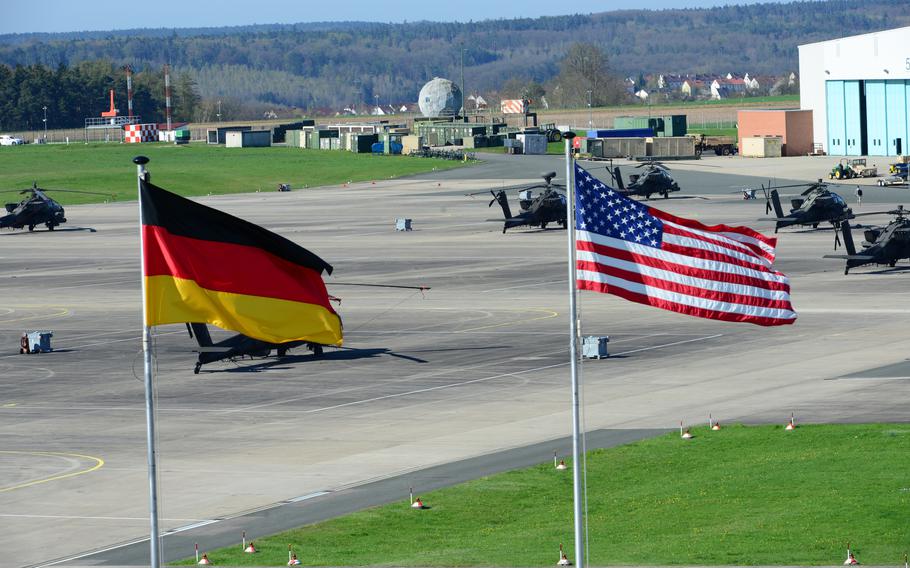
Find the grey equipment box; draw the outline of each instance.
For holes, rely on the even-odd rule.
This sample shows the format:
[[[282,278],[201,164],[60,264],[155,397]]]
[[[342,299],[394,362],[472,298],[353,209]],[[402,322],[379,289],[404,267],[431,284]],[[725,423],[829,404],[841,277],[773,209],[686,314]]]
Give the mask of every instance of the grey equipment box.
[[[411,224],[412,220],[408,218],[397,218],[396,221],[396,231],[411,231],[412,229]]]
[[[585,336],[583,339],[583,344],[582,355],[584,358],[595,359],[599,359],[609,357],[607,345],[609,341],[609,336]]]
[[[48,352],[52,351],[50,339],[54,334],[50,331],[33,331],[26,333],[29,348],[31,353],[35,353]]]

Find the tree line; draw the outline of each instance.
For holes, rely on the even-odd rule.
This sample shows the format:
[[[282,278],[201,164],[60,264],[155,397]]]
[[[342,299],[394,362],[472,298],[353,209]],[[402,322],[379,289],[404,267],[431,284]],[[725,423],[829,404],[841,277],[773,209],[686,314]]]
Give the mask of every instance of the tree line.
[[[127,114],[127,91],[125,70],[110,61],[101,60],[81,62],[71,67],[61,63],[53,68],[41,64],[8,66],[0,64],[0,130],[40,130],[46,117],[49,129],[83,127],[85,117],[97,117],[110,106],[109,90],[115,90],[115,105],[123,116]],[[133,73],[133,112],[147,122],[164,122],[166,113],[164,70],[149,70]],[[201,101],[192,74],[186,69],[172,74],[172,120],[177,121],[192,121],[201,108]]]
[[[248,113],[269,108],[333,111],[348,106],[414,102],[422,84],[436,76],[459,80],[463,64],[467,94],[477,93],[495,104],[495,95],[544,89],[547,101],[555,106],[586,106],[590,85],[570,82],[564,66],[575,43],[598,49],[612,75],[622,77],[695,73],[785,75],[797,69],[797,45],[910,24],[905,0],[826,0],[716,7],[708,9],[628,10],[592,14],[455,23],[425,22],[390,24],[358,22],[250,26],[185,30],[141,30],[55,34],[13,34],[0,36],[0,67],[7,66],[2,75],[36,76],[85,74],[88,91],[61,99],[58,116],[94,115],[109,85],[125,79],[116,70],[127,63],[146,79],[152,99],[158,95],[156,82],[163,64],[168,62],[203,101],[177,109],[187,117],[203,111],[210,114],[217,104]],[[27,107],[10,109],[10,97],[0,99],[0,123],[34,121],[37,102],[27,96],[15,97]],[[606,81],[592,96],[603,101],[614,99],[615,81]],[[144,113],[153,116],[161,104],[150,100]]]

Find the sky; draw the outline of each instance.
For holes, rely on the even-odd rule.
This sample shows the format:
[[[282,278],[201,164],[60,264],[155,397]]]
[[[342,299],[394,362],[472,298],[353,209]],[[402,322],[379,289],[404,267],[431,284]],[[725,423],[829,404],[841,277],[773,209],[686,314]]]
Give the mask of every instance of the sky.
[[[0,33],[95,31],[120,29],[208,27],[261,24],[355,20],[361,21],[394,22],[427,20],[436,21],[475,21],[488,19],[547,16],[641,8],[648,9],[697,8],[736,4],[755,4],[762,0],[711,0],[689,1],[651,0],[618,0],[585,2],[574,9],[552,0],[525,0],[509,2],[501,0],[457,0],[446,2],[427,0],[344,0],[339,3],[310,0],[220,0],[156,0],[152,2],[132,2],[119,0],[0,0]]]

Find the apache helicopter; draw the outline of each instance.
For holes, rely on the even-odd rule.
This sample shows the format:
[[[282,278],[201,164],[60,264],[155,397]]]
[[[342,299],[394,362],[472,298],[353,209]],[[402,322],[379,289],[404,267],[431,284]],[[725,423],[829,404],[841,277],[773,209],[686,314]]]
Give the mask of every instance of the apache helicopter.
[[[64,215],[64,208],[56,201],[47,195],[47,191],[101,195],[109,196],[103,193],[60,189],[50,190],[38,188],[36,182],[31,189],[13,190],[21,194],[30,194],[19,203],[6,203],[5,207],[8,214],[0,218],[0,228],[9,228],[20,229],[27,227],[29,231],[33,231],[36,226],[43,224],[51,231],[57,226],[68,221]]]
[[[202,323],[186,323],[187,329],[191,338],[195,338],[199,346],[198,358],[194,368],[194,374],[198,374],[203,364],[229,359],[241,358],[245,356],[256,357],[268,357],[273,349],[279,358],[286,356],[289,349],[304,345],[317,357],[323,356],[323,346],[320,344],[302,341],[297,341],[278,344],[257,340],[241,334],[237,334],[216,343],[212,339],[206,324]]]
[[[678,184],[670,175],[668,167],[657,161],[647,161],[634,167],[646,169],[640,174],[633,174],[629,176],[629,186],[624,184],[619,167],[607,166],[607,170],[616,185],[616,191],[627,197],[639,196],[649,200],[651,195],[657,193],[668,199],[670,193],[680,191]]]
[[[498,202],[502,209],[504,216],[503,234],[507,229],[523,226],[539,227],[544,230],[549,223],[559,223],[564,229],[567,223],[566,196],[559,191],[566,191],[563,185],[552,183],[552,179],[556,176],[555,172],[549,172],[541,175],[545,183],[490,191],[493,197],[488,206]],[[519,196],[520,213],[513,217],[506,194],[506,189],[520,189]],[[535,188],[542,190],[538,195],[534,195]],[[478,192],[466,195],[471,196],[484,192]]]
[[[788,185],[772,189],[770,185],[761,187],[766,199],[766,213],[774,212],[776,216],[758,220],[775,220],[775,234],[781,228],[792,226],[810,226],[817,229],[820,223],[829,223],[835,228],[835,249],[841,244],[837,230],[841,224],[857,217],[877,213],[854,213],[841,196],[828,189],[828,184],[819,179],[816,183]],[[777,189],[795,187],[808,187],[799,195],[802,197],[792,199],[790,212],[785,216]]]
[[[312,352],[315,357],[323,357],[324,345],[318,343],[305,341],[295,341],[276,343],[259,340],[239,333],[214,343],[206,323],[187,323],[186,327],[191,338],[195,339],[199,347],[197,361],[194,367],[194,374],[199,374],[202,365],[223,360],[234,360],[246,357],[268,357],[274,349],[279,358],[287,356],[289,350],[298,347],[304,346]],[[345,283],[335,282],[333,285],[417,290],[422,293],[431,289],[427,286],[412,286],[357,283]],[[342,299],[329,294],[329,300],[340,304]]]
[[[867,228],[864,232],[865,241],[863,250],[857,254],[852,236],[852,232],[848,222],[844,220],[840,225],[848,255],[825,255],[824,258],[837,258],[846,260],[844,275],[848,274],[849,269],[868,264],[887,265],[893,268],[899,260],[910,258],[910,211],[905,210],[902,204],[897,209],[881,213],[885,213],[896,217],[887,226]]]

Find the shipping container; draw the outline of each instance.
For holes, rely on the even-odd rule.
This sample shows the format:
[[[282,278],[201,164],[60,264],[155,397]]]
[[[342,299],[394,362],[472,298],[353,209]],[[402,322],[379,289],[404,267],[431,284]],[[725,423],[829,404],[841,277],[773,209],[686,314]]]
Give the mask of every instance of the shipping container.
[[[588,130],[587,133],[587,138],[613,138],[644,137],[652,137],[654,131],[649,128],[633,128],[631,129],[610,129]]]
[[[656,137],[651,140],[651,150],[647,155],[659,157],[695,157],[695,141],[693,137],[684,136],[682,137]]]
[[[270,130],[253,131],[251,130],[246,130],[242,131],[231,131],[226,133],[226,147],[232,148],[253,147],[267,147],[271,146],[272,135]]]
[[[593,145],[590,152],[592,156],[604,158],[617,158],[626,157],[643,156],[647,154],[647,139],[643,138],[608,138],[592,140]]]
[[[230,127],[221,127],[214,129],[209,129],[207,132],[207,144],[226,144],[226,133],[234,131],[249,131],[253,128],[250,126],[232,126]]]
[[[782,137],[776,136],[762,137],[758,136],[752,137],[742,137],[742,146],[740,149],[740,154],[745,157],[782,157],[782,151],[783,141]]]

